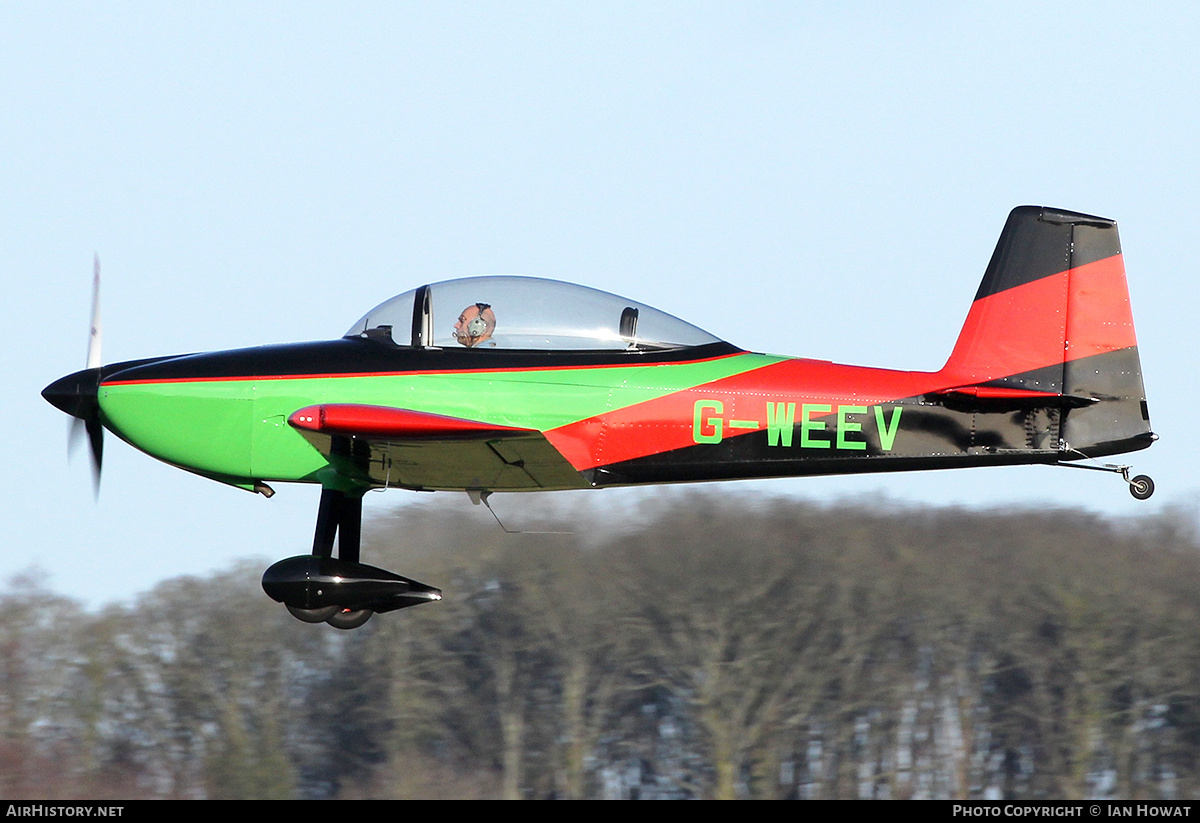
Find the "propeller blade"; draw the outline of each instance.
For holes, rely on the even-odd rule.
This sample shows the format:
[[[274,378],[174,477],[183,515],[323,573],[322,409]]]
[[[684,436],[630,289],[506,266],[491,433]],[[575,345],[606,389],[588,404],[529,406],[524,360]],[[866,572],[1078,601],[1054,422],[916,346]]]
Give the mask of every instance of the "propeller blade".
[[[100,291],[100,262],[96,253],[94,260],[93,293],[89,341],[87,353],[87,369],[99,368],[102,364],[101,357],[101,325],[99,295]]]
[[[85,431],[90,447],[94,489],[98,497],[103,453],[103,424],[100,417],[98,394],[101,377],[101,332],[99,299],[100,283],[100,262],[96,254],[94,260],[92,306],[86,369],[59,379],[44,389],[42,395],[46,400],[73,417],[68,434],[68,459],[72,457]]]
[[[73,460],[76,451],[85,431],[85,423],[83,417],[74,417],[69,421],[68,438],[68,457],[69,461]]]
[[[85,425],[89,440],[92,463],[92,467],[94,490],[97,497],[99,492],[103,452],[103,429],[98,413],[85,419]]]
[[[103,429],[97,397],[100,383],[100,368],[81,371],[61,378],[42,391],[43,397],[58,408],[72,416],[68,433],[68,458],[72,459],[86,431],[90,447],[95,485],[98,492],[103,449]]]

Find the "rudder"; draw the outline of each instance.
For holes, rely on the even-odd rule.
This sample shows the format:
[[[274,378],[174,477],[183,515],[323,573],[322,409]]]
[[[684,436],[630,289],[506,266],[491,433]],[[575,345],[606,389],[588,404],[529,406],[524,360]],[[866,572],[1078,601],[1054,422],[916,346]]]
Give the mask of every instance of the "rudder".
[[[1058,395],[1061,412],[1060,436],[1064,459],[1112,454],[1143,448],[1153,443],[1116,222],[1104,218],[1036,206],[1022,206],[1011,211],[954,350],[940,375],[958,386],[983,386]]]

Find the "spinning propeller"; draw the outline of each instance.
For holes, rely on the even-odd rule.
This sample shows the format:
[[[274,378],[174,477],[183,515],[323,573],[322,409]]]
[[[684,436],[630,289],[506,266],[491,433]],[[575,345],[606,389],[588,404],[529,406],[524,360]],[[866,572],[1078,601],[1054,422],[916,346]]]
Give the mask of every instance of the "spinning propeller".
[[[94,261],[92,309],[86,369],[55,381],[43,390],[42,395],[49,402],[61,410],[73,416],[68,438],[68,455],[72,454],[85,431],[90,447],[95,491],[98,495],[103,451],[103,431],[98,400],[98,391],[101,378],[101,336],[99,299],[100,277],[100,264],[97,256]]]

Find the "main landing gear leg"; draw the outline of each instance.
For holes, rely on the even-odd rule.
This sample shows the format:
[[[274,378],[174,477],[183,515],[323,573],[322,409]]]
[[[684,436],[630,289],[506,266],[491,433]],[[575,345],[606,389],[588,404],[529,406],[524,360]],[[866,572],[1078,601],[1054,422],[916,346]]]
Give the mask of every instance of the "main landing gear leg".
[[[320,501],[312,551],[312,556],[328,560],[332,558],[335,533],[338,539],[338,559],[357,564],[360,557],[362,496],[349,494],[333,489],[323,489]],[[344,629],[356,628],[366,623],[374,613],[369,609],[351,609],[335,605],[306,609],[287,604],[288,611],[302,621],[313,623],[326,622],[337,628]]]
[[[276,563],[263,574],[263,588],[270,597],[285,604],[291,614],[304,622],[315,623],[325,622],[339,629],[357,628],[367,622],[376,611],[389,611],[441,599],[440,590],[380,569],[360,563],[362,495],[323,488],[317,519],[311,555],[294,557]],[[336,536],[339,557],[332,556]]]

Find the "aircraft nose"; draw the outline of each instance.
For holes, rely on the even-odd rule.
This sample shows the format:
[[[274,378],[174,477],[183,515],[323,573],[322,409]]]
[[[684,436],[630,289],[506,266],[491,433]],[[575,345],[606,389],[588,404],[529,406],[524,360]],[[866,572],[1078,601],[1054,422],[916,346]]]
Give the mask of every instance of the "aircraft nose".
[[[102,412],[104,425],[124,440],[145,452],[168,463],[202,473],[238,478],[250,477],[251,451],[255,381],[247,379],[223,379],[219,374],[221,355],[194,355],[129,367],[105,376],[99,391],[98,406]]]
[[[42,392],[42,396],[50,403],[65,413],[81,419],[87,418],[96,407],[100,375],[100,368],[90,368],[65,376],[49,384]]]

